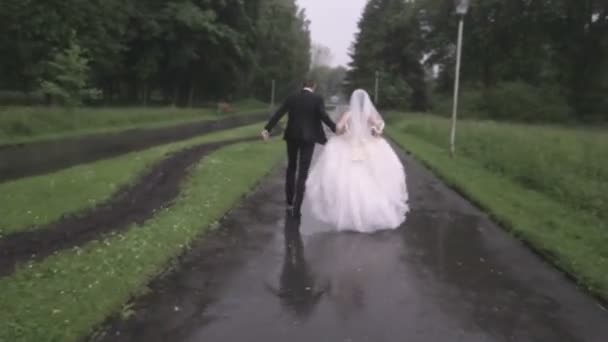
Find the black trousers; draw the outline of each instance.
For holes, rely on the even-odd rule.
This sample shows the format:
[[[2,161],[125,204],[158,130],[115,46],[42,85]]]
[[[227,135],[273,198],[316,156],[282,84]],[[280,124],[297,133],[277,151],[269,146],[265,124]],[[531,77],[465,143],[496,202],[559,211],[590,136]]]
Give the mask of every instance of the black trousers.
[[[306,183],[314,151],[315,144],[313,143],[291,140],[286,140],[288,156],[288,165],[286,175],[286,194],[287,204],[294,207],[295,213],[300,213],[301,207],[304,197]]]

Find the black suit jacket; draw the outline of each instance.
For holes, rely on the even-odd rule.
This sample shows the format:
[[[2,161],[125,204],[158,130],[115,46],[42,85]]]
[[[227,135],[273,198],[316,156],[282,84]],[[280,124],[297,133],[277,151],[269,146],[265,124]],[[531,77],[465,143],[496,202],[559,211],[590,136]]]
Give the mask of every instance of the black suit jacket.
[[[265,128],[270,132],[285,114],[288,114],[288,120],[284,135],[284,140],[292,140],[307,143],[316,143],[325,144],[327,140],[325,133],[322,127],[323,122],[334,132],[336,131],[336,125],[331,119],[326,112],[323,97],[307,90],[303,90],[289,97],[271,118]]]

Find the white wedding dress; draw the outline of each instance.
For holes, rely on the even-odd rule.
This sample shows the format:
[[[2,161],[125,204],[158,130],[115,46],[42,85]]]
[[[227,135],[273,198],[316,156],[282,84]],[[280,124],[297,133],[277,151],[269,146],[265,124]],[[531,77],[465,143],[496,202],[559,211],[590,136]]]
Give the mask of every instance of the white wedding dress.
[[[343,115],[338,124],[338,131],[344,131],[344,134],[335,136],[329,140],[325,147],[319,150],[319,155],[313,163],[306,185],[305,200],[303,206],[304,213],[325,224],[335,231],[352,231],[370,233],[375,231],[398,228],[404,221],[409,208],[407,203],[408,197],[404,168],[396,154],[391,147],[380,135],[384,127],[384,122],[374,107],[367,93],[361,89],[352,94],[349,110]]]

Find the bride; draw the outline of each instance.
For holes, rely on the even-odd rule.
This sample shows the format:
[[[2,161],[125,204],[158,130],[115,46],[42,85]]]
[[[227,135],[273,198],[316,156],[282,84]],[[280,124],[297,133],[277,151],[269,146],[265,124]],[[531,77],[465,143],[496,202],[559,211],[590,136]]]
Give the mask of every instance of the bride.
[[[342,115],[337,126],[341,134],[330,139],[318,157],[311,170],[306,185],[305,206],[314,218],[340,231],[373,232],[379,230],[398,228],[405,220],[405,216],[409,209],[407,202],[408,198],[404,169],[399,159],[389,144],[381,137],[385,124],[364,90],[356,90],[351,97],[349,110]]]

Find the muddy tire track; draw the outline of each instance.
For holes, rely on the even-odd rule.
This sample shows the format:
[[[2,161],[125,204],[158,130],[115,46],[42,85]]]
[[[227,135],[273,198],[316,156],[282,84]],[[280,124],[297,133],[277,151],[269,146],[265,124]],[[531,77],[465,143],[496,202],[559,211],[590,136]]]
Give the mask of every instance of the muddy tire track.
[[[15,271],[18,264],[31,260],[40,260],[56,252],[78,246],[97,239],[108,233],[123,231],[127,229],[135,223],[140,224],[153,217],[157,211],[172,204],[179,194],[181,190],[180,186],[192,166],[215,150],[228,145],[255,140],[256,136],[199,145],[173,154],[155,165],[133,184],[125,187],[110,199],[98,206],[80,213],[66,216],[56,222],[37,230],[16,233],[0,238],[0,277],[10,275]]]

